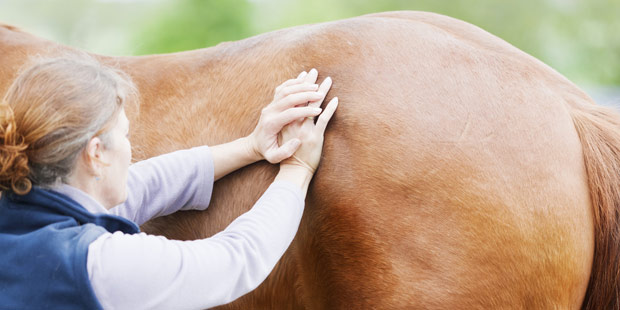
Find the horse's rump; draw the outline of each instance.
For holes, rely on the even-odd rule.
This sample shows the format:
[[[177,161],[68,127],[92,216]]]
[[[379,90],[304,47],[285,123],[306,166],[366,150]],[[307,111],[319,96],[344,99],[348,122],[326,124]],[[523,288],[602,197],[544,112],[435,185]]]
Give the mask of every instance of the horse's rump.
[[[320,26],[295,53],[311,50],[320,71],[334,78],[333,93],[343,102],[327,135],[325,157],[310,194],[308,211],[298,245],[309,251],[299,257],[315,273],[304,282],[315,284],[313,300],[330,300],[328,307],[360,306],[442,308],[509,308],[574,307],[579,305],[587,284],[592,252],[592,219],[580,144],[564,99],[565,90],[576,88],[548,67],[504,42],[468,24],[432,14],[416,13],[388,13]]]

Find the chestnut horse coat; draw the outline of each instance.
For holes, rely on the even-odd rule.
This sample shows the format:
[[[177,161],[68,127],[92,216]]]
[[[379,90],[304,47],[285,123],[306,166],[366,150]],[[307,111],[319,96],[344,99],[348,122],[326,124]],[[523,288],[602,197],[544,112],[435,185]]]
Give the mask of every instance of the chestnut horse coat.
[[[335,82],[326,100],[338,95],[341,104],[327,130],[322,163],[309,189],[305,213],[296,239],[267,280],[256,290],[222,309],[579,309],[618,309],[618,232],[620,173],[620,116],[594,104],[589,97],[557,72],[502,40],[470,24],[436,14],[417,12],[391,12],[281,30],[200,50],[163,55],[132,57],[97,57],[106,63],[123,68],[133,79],[141,94],[139,111],[128,110],[132,124],[131,138],[136,160],[195,145],[222,143],[251,133],[262,108],[270,102],[277,84],[315,66],[322,77],[331,76]],[[182,212],[146,223],[144,231],[177,239],[193,239],[211,236],[251,207],[272,180],[278,168],[261,161],[216,182],[211,206],[205,212]],[[4,92],[30,55],[53,55],[72,49],[30,35],[9,26],[0,26],[0,94]]]

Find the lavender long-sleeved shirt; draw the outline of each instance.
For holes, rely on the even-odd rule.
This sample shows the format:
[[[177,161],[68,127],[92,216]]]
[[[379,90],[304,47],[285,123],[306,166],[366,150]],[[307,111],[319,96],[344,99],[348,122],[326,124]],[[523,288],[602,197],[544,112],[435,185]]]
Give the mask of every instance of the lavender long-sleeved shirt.
[[[104,309],[203,309],[230,302],[256,288],[268,275],[291,242],[298,228],[304,206],[304,202],[300,188],[288,182],[277,181],[272,184],[251,210],[236,219],[223,231],[209,238],[193,241],[177,241],[145,234],[104,233],[89,246],[87,269],[94,292]],[[71,197],[93,213],[110,213],[124,217],[141,224],[154,217],[170,214],[178,210],[204,209],[209,205],[214,179],[213,161],[208,147],[198,147],[188,150],[179,151],[138,162],[130,167],[128,182],[128,199],[122,204],[107,210],[92,197],[74,187],[63,185],[54,189]]]

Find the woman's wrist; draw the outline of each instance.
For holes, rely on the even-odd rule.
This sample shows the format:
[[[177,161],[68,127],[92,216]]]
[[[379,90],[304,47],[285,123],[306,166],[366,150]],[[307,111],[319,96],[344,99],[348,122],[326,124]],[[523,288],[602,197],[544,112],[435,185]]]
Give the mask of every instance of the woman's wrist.
[[[302,166],[291,164],[286,164],[284,163],[280,165],[280,170],[275,179],[275,181],[286,181],[294,184],[298,186],[301,190],[304,197],[305,197],[311,180],[314,174],[307,168]]]
[[[247,156],[248,160],[252,163],[259,161],[264,159],[263,155],[259,152],[256,140],[252,134],[249,135],[245,137],[239,139],[242,140],[242,144],[244,147],[244,151]]]
[[[262,155],[255,150],[253,137],[248,136],[226,143],[210,147],[213,160],[215,181],[235,170],[263,159]]]

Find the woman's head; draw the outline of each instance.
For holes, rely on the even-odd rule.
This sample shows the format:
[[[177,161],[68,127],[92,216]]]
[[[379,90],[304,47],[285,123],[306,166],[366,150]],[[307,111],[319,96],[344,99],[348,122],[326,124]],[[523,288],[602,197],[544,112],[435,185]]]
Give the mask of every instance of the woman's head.
[[[92,141],[97,142],[98,152],[116,148],[119,141],[113,141],[113,130],[122,120],[126,121],[123,109],[124,103],[135,91],[128,77],[118,70],[104,66],[92,58],[82,55],[73,55],[68,57],[41,59],[21,72],[7,92],[0,106],[0,188],[22,194],[28,193],[32,185],[48,187],[61,182],[66,183],[84,155],[86,162],[95,165],[100,158],[89,156],[97,154],[87,152]],[[102,173],[93,166],[91,172],[94,178],[102,178],[95,174]],[[102,167],[115,166],[114,162],[101,162]]]

